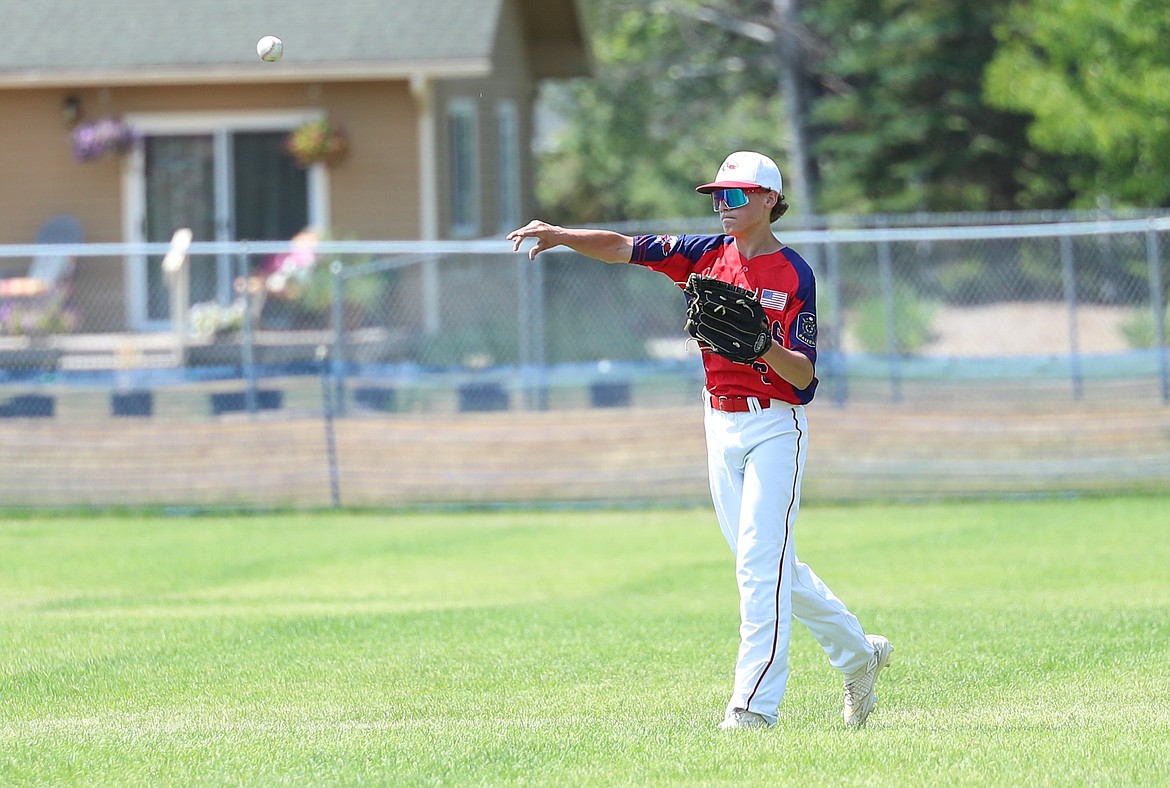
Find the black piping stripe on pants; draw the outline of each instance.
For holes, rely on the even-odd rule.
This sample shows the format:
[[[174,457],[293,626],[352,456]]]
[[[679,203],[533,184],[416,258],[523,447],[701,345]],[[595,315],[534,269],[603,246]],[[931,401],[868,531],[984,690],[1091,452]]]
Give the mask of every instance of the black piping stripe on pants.
[[[785,518],[785,535],[778,570],[775,594],[775,616],[772,646],[771,654],[746,702],[746,706],[750,709],[750,705],[764,678],[775,661],[778,639],[778,633],[780,621],[779,600],[783,579],[785,557],[787,550],[787,545],[791,535],[791,520],[793,508],[796,504],[797,482],[799,477],[800,461],[800,443],[802,436],[795,409],[792,409],[792,415],[795,428],[798,434],[796,460],[794,464],[790,502]]]

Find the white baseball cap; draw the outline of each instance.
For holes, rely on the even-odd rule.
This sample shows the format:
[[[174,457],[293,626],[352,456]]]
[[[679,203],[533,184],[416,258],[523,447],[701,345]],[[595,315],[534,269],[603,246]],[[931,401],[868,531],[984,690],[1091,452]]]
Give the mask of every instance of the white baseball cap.
[[[714,181],[697,187],[696,192],[709,193],[719,189],[738,188],[744,189],[763,188],[782,193],[782,178],[778,167],[772,159],[756,152],[740,151],[729,155],[721,165]]]

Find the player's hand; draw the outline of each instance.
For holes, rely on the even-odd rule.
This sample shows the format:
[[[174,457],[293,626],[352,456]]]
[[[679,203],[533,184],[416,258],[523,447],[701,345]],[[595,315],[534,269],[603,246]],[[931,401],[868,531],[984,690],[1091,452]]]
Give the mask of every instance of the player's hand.
[[[505,238],[513,242],[513,250],[518,252],[524,239],[532,238],[536,239],[536,244],[529,249],[528,256],[533,260],[538,253],[561,245],[561,235],[563,228],[538,220],[533,220],[526,225],[511,232]]]

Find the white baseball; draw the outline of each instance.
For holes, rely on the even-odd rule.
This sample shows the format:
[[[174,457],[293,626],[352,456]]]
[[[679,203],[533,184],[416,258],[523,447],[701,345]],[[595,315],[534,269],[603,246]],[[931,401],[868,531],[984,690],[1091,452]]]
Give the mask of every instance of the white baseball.
[[[268,62],[275,62],[280,60],[283,54],[283,42],[278,37],[269,35],[263,37],[257,42],[256,49],[257,53],[261,60]]]

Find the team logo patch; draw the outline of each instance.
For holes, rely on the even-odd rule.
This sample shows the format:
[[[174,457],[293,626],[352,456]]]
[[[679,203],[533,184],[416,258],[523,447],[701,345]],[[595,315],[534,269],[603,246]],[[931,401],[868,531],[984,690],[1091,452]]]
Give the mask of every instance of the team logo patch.
[[[811,347],[816,347],[817,331],[817,323],[815,313],[809,312],[801,312],[797,319],[797,332],[796,336],[798,340]]]
[[[662,247],[663,255],[669,255],[678,242],[678,236],[660,235],[654,240]]]

